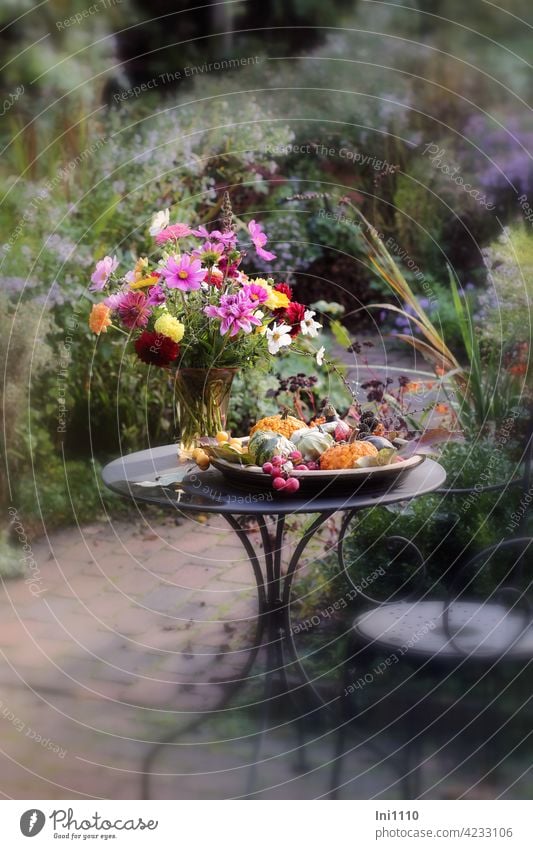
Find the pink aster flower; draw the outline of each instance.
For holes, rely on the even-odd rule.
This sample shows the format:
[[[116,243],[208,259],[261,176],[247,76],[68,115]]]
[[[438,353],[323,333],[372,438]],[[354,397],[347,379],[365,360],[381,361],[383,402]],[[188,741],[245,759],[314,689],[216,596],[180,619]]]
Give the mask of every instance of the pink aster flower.
[[[268,291],[261,285],[254,283],[244,285],[241,291],[247,298],[257,306],[264,303],[268,299],[269,295]]]
[[[179,239],[190,235],[194,232],[185,223],[177,223],[176,224],[170,225],[161,230],[155,237],[156,244],[162,245],[169,241]]]
[[[118,307],[121,302],[123,296],[126,292],[131,290],[127,289],[123,289],[116,293],[110,295],[104,299],[103,303],[107,306],[113,311],[118,310]]]
[[[229,332],[230,337],[237,335],[240,329],[245,333],[251,333],[254,326],[261,326],[261,320],[254,315],[255,306],[242,291],[234,295],[223,295],[220,300],[220,306],[211,305],[204,308],[204,313],[209,317],[221,319],[220,334],[224,335]]]
[[[101,291],[105,286],[111,274],[115,271],[119,264],[116,257],[105,256],[104,258],[97,263],[94,271],[91,277],[92,285],[90,288],[93,291]]]
[[[267,235],[264,233],[261,225],[257,224],[255,220],[251,220],[248,225],[248,230],[257,253],[259,257],[266,261],[270,261],[276,258],[276,254],[269,251],[264,250],[264,247],[268,239]]]
[[[116,307],[120,318],[125,327],[132,329],[141,327],[145,327],[148,323],[152,308],[145,293],[139,290],[135,291],[128,290],[120,296]]]
[[[147,301],[149,305],[156,306],[160,306],[166,302],[166,296],[160,284],[152,285],[148,290],[147,297]]]
[[[168,288],[176,288],[182,291],[189,291],[199,289],[201,282],[206,278],[207,270],[202,268],[200,260],[191,258],[191,256],[185,254],[178,258],[174,257],[169,258],[166,266],[161,269],[161,274],[165,278]]]

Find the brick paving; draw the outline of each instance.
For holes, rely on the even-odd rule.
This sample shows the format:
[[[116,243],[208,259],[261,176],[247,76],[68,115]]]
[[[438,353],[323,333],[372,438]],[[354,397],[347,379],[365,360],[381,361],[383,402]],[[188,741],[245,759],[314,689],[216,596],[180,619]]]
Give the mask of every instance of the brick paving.
[[[211,712],[241,677],[255,636],[256,592],[251,569],[240,544],[218,516],[208,521],[138,518],[130,522],[123,520],[63,530],[33,543],[33,552],[40,571],[39,597],[32,595],[24,579],[4,581],[0,605],[3,661],[0,665],[0,791],[11,798],[138,798],[141,765],[150,743],[174,728],[184,728],[205,711],[205,721],[162,753],[153,769],[170,775],[156,778],[154,793],[172,798],[238,796],[248,792],[245,766],[253,755],[252,741],[258,737],[249,716],[229,706],[213,719]],[[254,700],[261,700],[261,660],[250,674]],[[315,781],[314,794],[324,791]]]

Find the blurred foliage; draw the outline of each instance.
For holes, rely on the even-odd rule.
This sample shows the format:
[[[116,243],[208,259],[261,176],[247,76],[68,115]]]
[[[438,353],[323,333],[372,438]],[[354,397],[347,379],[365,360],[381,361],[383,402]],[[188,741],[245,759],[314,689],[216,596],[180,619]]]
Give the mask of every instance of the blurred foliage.
[[[0,360],[4,364],[5,376],[0,389],[0,400],[3,413],[3,425],[0,437],[0,453],[5,460],[0,475],[0,499],[3,510],[9,502],[15,503],[13,499],[13,489],[16,485],[24,461],[19,442],[19,435],[27,426],[28,412],[30,404],[32,382],[53,368],[53,357],[52,350],[45,340],[46,335],[51,329],[50,315],[41,315],[38,311],[19,308],[9,302],[6,293],[2,292],[0,296]]]
[[[482,337],[489,342],[499,339],[505,342],[530,342],[532,333],[533,273],[533,233],[528,224],[517,223],[505,229],[503,233],[482,252],[488,272],[487,289],[484,295],[479,316]]]
[[[6,0],[0,11],[4,65],[0,79],[7,93],[22,83],[25,92],[11,103],[0,128],[0,142],[8,144],[0,162],[2,250],[0,254],[2,289],[19,308],[10,343],[7,440],[13,466],[30,493],[28,469],[59,465],[49,476],[59,516],[68,516],[68,502],[61,503],[63,463],[77,463],[93,451],[98,458],[174,438],[173,387],[156,375],[139,376],[120,340],[92,339],[84,324],[92,298],[86,291],[92,264],[109,247],[126,263],[152,248],[146,227],[154,210],[169,205],[174,219],[215,222],[223,189],[229,186],[240,227],[259,213],[279,258],[271,265],[277,279],[290,279],[301,301],[339,301],[351,330],[382,324],[382,316],[365,308],[391,292],[368,263],[360,235],[351,222],[319,213],[332,209],[328,198],[319,198],[314,210],[286,200],[299,192],[345,193],[397,248],[392,252],[418,298],[431,296],[428,317],[464,366],[469,364],[446,272],[450,261],[464,287],[486,359],[497,339],[496,372],[522,369],[530,354],[532,236],[513,221],[520,213],[516,193],[533,197],[533,171],[529,157],[533,128],[522,104],[529,96],[527,21],[528,0],[513,0],[508,8],[460,4],[458,0],[381,4],[339,1],[327,6],[317,0],[211,5],[157,3],[116,3],[65,27],[61,22],[88,9],[84,0],[51,0],[32,15],[33,3]],[[244,430],[257,410],[268,413],[278,404],[275,375],[235,381],[232,428]],[[201,72],[172,86],[159,80],[154,92],[137,97],[130,91],[133,84],[217,59],[259,56],[238,71]],[[433,164],[425,151],[430,144],[442,149],[445,162],[491,199],[496,214],[488,212]],[[57,380],[60,361],[66,360],[68,425],[65,434],[57,433]],[[289,359],[281,367],[285,376],[313,370]],[[40,338],[29,379],[25,371],[36,327]],[[315,389],[317,397],[337,391],[327,377]],[[497,220],[513,225],[499,242]],[[84,476],[73,471],[72,480],[82,489]],[[410,273],[410,261],[418,265],[424,278]],[[342,388],[334,403],[343,408]],[[393,319],[386,329],[402,331]],[[25,394],[31,388],[31,417]],[[113,94],[127,94],[118,106]]]
[[[383,599],[389,593],[405,594],[420,586],[420,573],[413,574],[413,555],[408,547],[401,554],[402,544],[397,542],[391,547],[388,543],[390,536],[401,535],[417,545],[428,560],[424,589],[442,597],[443,586],[449,585],[461,566],[476,553],[501,539],[522,496],[518,489],[506,489],[502,492],[476,492],[474,487],[507,483],[520,473],[519,465],[500,452],[495,463],[495,446],[492,440],[480,440],[461,444],[448,443],[438,459],[447,470],[446,488],[473,488],[472,494],[449,496],[438,494],[428,495],[388,509],[378,508],[366,511],[346,542],[348,569],[351,580],[356,584],[381,565],[389,573],[370,592]],[[475,584],[481,591],[493,586],[503,565],[493,563]],[[391,564],[392,554],[398,555],[396,561]],[[331,570],[339,568],[331,562]]]

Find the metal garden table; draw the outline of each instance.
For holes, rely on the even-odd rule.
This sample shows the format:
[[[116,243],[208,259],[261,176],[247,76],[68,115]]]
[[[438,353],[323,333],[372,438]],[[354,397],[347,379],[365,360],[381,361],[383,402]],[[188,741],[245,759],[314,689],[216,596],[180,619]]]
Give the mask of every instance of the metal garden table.
[[[212,469],[202,472],[192,462],[178,462],[176,445],[168,445],[123,456],[108,464],[103,471],[103,482],[113,492],[139,503],[143,502],[186,513],[213,513],[222,515],[238,537],[250,562],[256,582],[259,608],[256,636],[244,673],[249,672],[267,633],[268,664],[266,669],[281,676],[280,693],[291,693],[286,674],[285,649],[289,651],[293,661],[302,669],[296,653],[290,625],[291,587],[301,556],[317,530],[336,512],[344,512],[338,542],[338,551],[341,568],[345,568],[343,553],[344,536],[352,519],[359,511],[410,500],[438,489],[445,482],[446,473],[438,463],[428,459],[388,487],[351,493],[345,490],[333,495],[331,489],[311,496],[284,496],[271,492],[253,492],[230,485],[219,471]],[[284,571],[282,567],[285,522],[287,517],[297,514],[316,514],[296,544]],[[260,534],[261,546],[256,548],[237,517],[250,517],[256,520]],[[178,735],[172,733],[156,745],[164,745]],[[178,478],[167,485],[160,485],[168,475]],[[155,748],[146,761],[147,767],[157,753]],[[265,698],[268,702],[273,696],[270,688]],[[143,795],[148,795],[146,781]],[[151,480],[155,486],[146,486]]]

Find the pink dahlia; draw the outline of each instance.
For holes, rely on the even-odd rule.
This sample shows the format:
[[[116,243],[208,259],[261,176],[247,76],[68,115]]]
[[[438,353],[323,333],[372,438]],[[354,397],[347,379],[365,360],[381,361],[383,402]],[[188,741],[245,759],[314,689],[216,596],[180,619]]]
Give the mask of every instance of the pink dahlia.
[[[253,314],[257,304],[252,303],[242,291],[234,295],[222,295],[219,306],[210,305],[204,308],[204,313],[210,317],[221,319],[220,334],[224,335],[229,332],[230,337],[236,336],[240,329],[245,333],[251,333],[254,326],[260,326],[262,321]]]
[[[162,268],[161,273],[166,281],[166,285],[170,288],[176,288],[182,291],[190,291],[199,289],[201,283],[206,278],[207,270],[202,268],[200,260],[190,258],[192,257],[186,254],[178,258],[172,257],[168,259],[166,266]]]
[[[156,244],[162,245],[169,241],[179,239],[190,235],[194,232],[185,223],[177,223],[176,224],[170,225],[161,230],[155,237]]]
[[[131,329],[145,327],[148,323],[152,308],[145,293],[139,290],[135,291],[130,290],[119,296],[113,307],[117,309],[120,318],[125,327]]]
[[[109,278],[118,266],[118,261],[116,257],[105,256],[103,259],[97,262],[95,269],[91,277],[92,285],[90,288],[93,291],[101,291],[105,286]]]
[[[257,224],[255,220],[251,220],[248,225],[248,230],[257,253],[259,257],[266,261],[270,261],[276,258],[276,254],[269,251],[264,250],[264,246],[268,240],[268,236],[264,233],[261,225]]]

